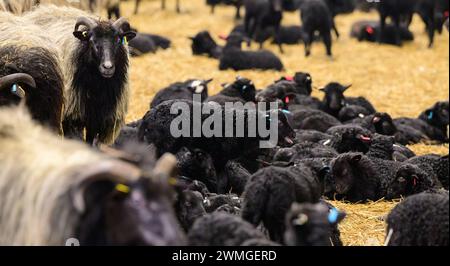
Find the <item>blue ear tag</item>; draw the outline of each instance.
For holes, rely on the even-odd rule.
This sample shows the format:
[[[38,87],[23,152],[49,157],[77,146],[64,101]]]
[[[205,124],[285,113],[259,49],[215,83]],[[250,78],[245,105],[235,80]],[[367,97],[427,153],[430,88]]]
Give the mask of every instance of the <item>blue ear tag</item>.
[[[281,111],[286,114],[291,114],[291,112],[287,110],[282,109]]]
[[[337,209],[333,208],[334,209],[331,209],[328,216],[328,220],[330,224],[335,223],[336,223],[338,217],[339,211],[338,213]]]
[[[14,84],[11,89],[12,94],[13,93],[16,93],[17,91],[17,84]]]
[[[432,120],[434,115],[433,111],[431,111],[428,116],[428,119],[431,120]]]

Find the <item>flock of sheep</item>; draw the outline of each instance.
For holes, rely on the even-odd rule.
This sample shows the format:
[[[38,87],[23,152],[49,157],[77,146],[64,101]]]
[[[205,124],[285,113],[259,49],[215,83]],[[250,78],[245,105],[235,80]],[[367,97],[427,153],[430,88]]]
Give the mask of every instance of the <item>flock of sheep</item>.
[[[351,86],[332,81],[322,89],[323,99],[312,97],[313,76],[303,71],[282,78],[258,90],[251,80],[240,76],[226,84],[218,94],[209,96],[208,85],[211,80],[191,79],[174,83],[160,90],[149,104],[149,109],[142,119],[125,125],[129,99],[129,55],[141,55],[150,44],[167,50],[171,41],[161,36],[137,33],[126,19],[104,20],[80,9],[33,2],[35,6],[26,7],[27,1],[0,0],[0,49],[0,245],[62,245],[74,237],[82,245],[139,245],[316,246],[343,246],[338,225],[347,215],[325,200],[332,199],[360,202],[404,198],[387,216],[386,245],[449,245],[449,157],[432,154],[418,156],[406,145],[422,142],[448,143],[449,99],[443,99],[414,117],[393,118],[387,113],[378,112],[376,107],[364,97],[349,97],[344,94]],[[220,69],[284,69],[281,62],[271,51],[241,51],[241,43],[255,41],[261,44],[271,36],[283,52],[280,21],[283,11],[301,9],[302,23],[299,37],[305,44],[307,57],[313,40],[322,40],[327,47],[327,54],[331,55],[331,29],[338,33],[332,18],[341,12],[348,12],[347,2],[316,0],[292,1],[262,0],[206,1],[214,7],[218,3],[232,4],[245,8],[245,25],[228,35],[226,47],[219,47],[206,31],[192,38],[193,54],[206,54],[220,60]],[[280,109],[255,112],[264,116],[275,115],[278,119],[278,142],[275,148],[260,149],[259,142],[264,136],[224,137],[173,137],[170,125],[177,116],[171,111],[173,104],[184,103],[192,115],[195,108],[218,108],[224,112],[226,103],[275,103]],[[380,41],[388,26],[382,21],[389,15],[394,21],[393,43],[400,44],[400,22],[418,12],[433,33],[444,19],[439,0],[417,0],[417,8],[404,8],[402,0],[387,0],[378,6],[382,19],[379,25],[361,25],[362,32],[382,31],[372,41]],[[241,113],[231,109],[234,126],[242,117],[245,129],[249,127],[250,109]],[[121,16],[115,1],[109,1],[110,14]],[[422,14],[421,9],[429,3],[436,4],[430,13]],[[209,119],[208,114],[201,114],[201,123]],[[202,101],[191,101],[196,96]],[[433,22],[427,20],[431,14]]]

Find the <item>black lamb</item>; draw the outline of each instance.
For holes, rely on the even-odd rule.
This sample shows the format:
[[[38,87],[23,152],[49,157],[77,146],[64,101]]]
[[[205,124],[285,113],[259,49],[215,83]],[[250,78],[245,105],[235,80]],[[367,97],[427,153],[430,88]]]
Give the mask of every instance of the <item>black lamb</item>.
[[[325,132],[333,137],[328,141],[323,143],[330,146],[340,153],[351,152],[360,152],[365,153],[369,151],[373,133],[368,130],[357,125],[345,125],[332,127]]]
[[[219,59],[222,54],[223,47],[218,45],[212,37],[208,31],[201,31],[193,37],[189,37],[192,41],[192,46],[191,46],[193,54],[196,55],[200,55],[207,54],[209,57]]]
[[[285,229],[285,223],[284,218],[290,207],[293,202],[309,202],[313,203],[318,202],[321,194],[319,181],[315,177],[311,170],[300,164],[295,166],[285,167],[272,166],[261,169],[253,175],[248,182],[243,195],[244,201],[242,211],[242,218],[256,226],[263,222],[264,226],[268,230],[271,240],[281,243]]]
[[[224,105],[228,102],[241,102],[245,104],[247,102],[255,102],[256,89],[252,81],[246,78],[238,76],[234,82],[230,84],[225,84],[223,89],[216,95],[211,96],[206,99],[205,102],[215,102]]]
[[[177,82],[170,85],[169,86],[158,91],[150,104],[150,108],[154,108],[159,104],[165,101],[170,100],[183,99],[192,101],[194,94],[200,95],[203,102],[208,96],[208,85],[213,79],[206,80],[190,79],[183,82]]]
[[[289,211],[286,216],[286,230],[284,234],[284,244],[291,246],[329,246],[342,245],[340,238],[340,233],[336,225],[345,218],[346,214],[334,208],[329,208],[326,204],[322,203],[313,204],[309,203],[305,203],[301,204],[293,203]]]
[[[437,155],[433,154],[418,156],[410,158],[405,162],[419,166],[422,170],[426,171],[430,177],[434,176],[438,179],[445,189],[449,190],[449,158],[448,154],[444,156]]]
[[[387,231],[386,244],[389,246],[449,246],[449,196],[448,192],[432,193],[434,192],[424,192],[419,194],[408,197],[394,208],[389,214],[387,218]]]
[[[249,223],[236,216],[222,212],[213,212],[215,213],[208,214],[198,219],[193,225],[188,234],[188,241],[190,245],[197,246],[242,246],[246,241],[253,240],[267,242],[267,240],[262,232],[259,231]]]
[[[237,71],[239,70],[254,69],[269,70],[271,69],[279,71],[285,69],[280,59],[276,55],[269,51],[264,50],[260,51],[244,51],[241,49],[241,45],[244,40],[244,35],[237,33],[232,33],[226,38],[227,42],[223,50],[220,60],[219,69],[224,70],[231,68]]]

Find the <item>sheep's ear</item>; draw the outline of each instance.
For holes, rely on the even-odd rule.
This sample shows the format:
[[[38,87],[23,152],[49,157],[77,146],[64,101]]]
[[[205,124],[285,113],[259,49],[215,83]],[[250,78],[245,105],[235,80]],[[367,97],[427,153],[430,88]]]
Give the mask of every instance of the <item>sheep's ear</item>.
[[[122,191],[126,191],[126,183],[137,181],[141,174],[141,170],[131,164],[115,161],[105,161],[90,167],[80,170],[81,172],[78,177],[81,181],[79,185],[73,190],[72,198],[74,207],[76,208],[79,213],[83,213],[88,205],[92,203],[98,202],[97,199],[102,196],[111,191],[116,185],[121,184]]]
[[[189,37],[187,38],[193,41],[195,38],[196,37],[190,37],[192,36]]]
[[[326,88],[319,88],[318,90],[322,92],[326,92]]]
[[[211,78],[209,79],[204,81],[205,85],[206,85],[213,81],[213,78]]]
[[[90,35],[88,31],[74,31],[73,33],[74,37],[75,37],[81,41],[87,41],[89,39],[89,35]]]
[[[348,85],[343,87],[342,93],[343,92],[344,92],[351,87],[352,87],[352,84],[350,84]]]
[[[362,157],[362,155],[360,154],[355,154],[357,155],[353,155],[351,158],[351,162],[354,163],[359,163],[361,161]]]
[[[130,41],[136,37],[137,33],[132,31],[128,31],[126,32],[121,34],[122,38],[125,37],[127,38],[127,41]]]
[[[346,217],[346,213],[340,211],[335,208],[331,208],[328,215],[328,221],[331,225],[335,225],[339,223]]]

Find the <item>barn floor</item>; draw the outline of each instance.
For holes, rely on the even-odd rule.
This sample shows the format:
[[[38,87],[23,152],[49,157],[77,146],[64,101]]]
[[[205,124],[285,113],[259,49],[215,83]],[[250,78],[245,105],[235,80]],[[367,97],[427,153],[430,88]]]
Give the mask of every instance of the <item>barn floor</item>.
[[[427,38],[424,31],[424,26],[418,17],[414,18],[412,29],[416,38],[414,42],[406,44],[402,48],[366,43],[360,43],[349,37],[351,23],[361,19],[378,19],[377,14],[356,12],[350,15],[338,16],[336,20],[337,26],[341,33],[341,38],[334,41],[333,49],[334,57],[331,61],[325,55],[325,50],[322,44],[314,44],[311,58],[305,58],[303,45],[285,46],[285,54],[280,56],[287,70],[282,73],[273,72],[243,71],[238,73],[233,71],[218,71],[218,61],[209,58],[192,56],[189,37],[202,30],[209,30],[215,39],[220,34],[227,34],[234,26],[234,7],[218,7],[214,15],[210,14],[210,10],[205,4],[205,0],[182,0],[182,14],[175,13],[175,0],[168,0],[166,11],[160,11],[160,0],[143,0],[139,15],[132,15],[134,1],[122,2],[123,16],[128,17],[139,31],[159,34],[169,37],[173,42],[173,48],[131,60],[132,99],[128,116],[128,121],[139,119],[144,115],[154,94],[160,89],[173,82],[193,78],[214,78],[210,90],[212,95],[221,89],[220,83],[232,81],[238,74],[252,79],[259,88],[263,88],[284,74],[292,74],[297,71],[305,71],[312,74],[315,87],[319,88],[332,81],[354,85],[346,94],[350,96],[364,96],[374,103],[379,111],[387,112],[395,116],[415,116],[438,100],[449,99],[449,35],[446,30],[436,37],[434,49],[427,49]],[[338,208],[346,211],[348,215],[340,226],[344,245],[382,245],[384,241],[385,227],[382,217],[388,213],[398,202],[390,202],[382,201],[364,204],[350,204],[332,201]],[[432,153],[447,154],[449,146],[420,144],[412,147],[418,154]],[[300,22],[298,13],[287,13],[283,21],[285,25],[296,24]],[[277,47],[267,43],[264,47],[278,53]],[[319,91],[315,91],[313,95],[322,97]],[[256,50],[256,44],[251,48]]]

